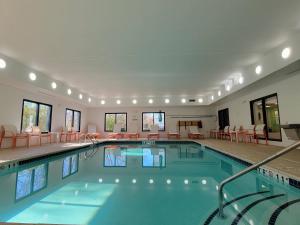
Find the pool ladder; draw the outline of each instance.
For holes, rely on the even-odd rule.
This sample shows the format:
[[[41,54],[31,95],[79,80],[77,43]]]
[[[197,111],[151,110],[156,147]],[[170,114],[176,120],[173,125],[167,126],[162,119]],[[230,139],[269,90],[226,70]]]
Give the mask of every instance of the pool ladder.
[[[84,135],[84,142],[85,144],[88,139],[92,144],[91,145],[93,149],[94,149],[97,143],[97,141],[95,139],[91,138],[87,135]],[[79,145],[81,143],[79,138]]]
[[[261,166],[266,164],[271,161],[278,158],[283,155],[284,155],[293,150],[299,147],[300,147],[300,141],[297,142],[287,147],[275,154],[267,158],[262,161],[252,165],[252,166],[249,167],[230,177],[224,180],[220,183],[218,192],[219,204],[219,211],[218,213],[219,217],[224,218],[225,218],[225,216],[223,210],[224,206],[223,203],[224,199],[223,190],[225,185],[236,179]]]

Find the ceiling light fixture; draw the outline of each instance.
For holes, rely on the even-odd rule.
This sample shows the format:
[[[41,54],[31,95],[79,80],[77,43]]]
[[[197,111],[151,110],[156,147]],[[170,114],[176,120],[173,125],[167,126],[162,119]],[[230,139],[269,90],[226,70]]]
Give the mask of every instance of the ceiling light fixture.
[[[52,82],[51,85],[52,89],[56,89],[57,88],[57,84],[54,82]]]
[[[101,105],[104,105],[106,103],[105,100],[101,100],[100,104],[101,102]]]
[[[72,94],[72,90],[70,88],[67,90],[67,94],[70,95]]]
[[[186,99],[184,97],[182,100],[181,98],[181,103],[185,104],[186,103]]]
[[[244,77],[242,76],[240,76],[238,80],[239,84],[243,84],[244,82]]]
[[[256,74],[259,75],[262,73],[262,67],[263,66],[260,65],[256,66],[255,71]]]
[[[153,103],[153,99],[149,99],[148,102],[150,104],[152,104]]]
[[[0,58],[0,69],[5,69],[6,67],[6,61],[4,59]]]
[[[116,102],[119,106],[121,104],[121,100],[117,100]]]
[[[133,99],[132,102],[133,104],[137,104],[137,100],[135,99]]]
[[[219,89],[218,94],[219,98],[220,97],[222,93],[221,92]]]
[[[287,47],[283,49],[281,55],[282,58],[284,59],[288,59],[290,57],[291,53],[291,48]]]
[[[199,103],[203,103],[203,98],[199,98],[198,101]]]
[[[78,94],[80,95],[78,96],[80,100],[83,99],[83,95],[82,94]]]
[[[225,89],[226,91],[230,91],[233,85],[233,80],[229,79],[231,80],[226,80],[225,83]]]
[[[91,98],[89,96],[88,101],[90,104],[91,102]]]
[[[168,104],[170,103],[170,100],[169,99],[165,99],[165,103]]]
[[[211,98],[211,100],[214,100],[214,95],[212,95]]]
[[[30,74],[29,72],[29,78],[31,81],[35,81],[37,77],[35,73],[31,72]]]

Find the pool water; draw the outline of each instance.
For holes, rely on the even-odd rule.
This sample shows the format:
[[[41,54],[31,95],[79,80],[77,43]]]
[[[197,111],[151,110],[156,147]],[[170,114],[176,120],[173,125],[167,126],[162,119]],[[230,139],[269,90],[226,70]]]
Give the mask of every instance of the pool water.
[[[153,145],[129,144],[116,144],[78,150],[61,155],[38,161],[27,163],[14,170],[2,172],[0,179],[0,222],[67,224],[116,225],[184,225],[233,224],[249,225],[260,224],[293,225],[300,224],[298,217],[300,210],[300,190],[257,173],[253,172],[227,185],[224,190],[225,203],[224,212],[227,218],[221,219],[217,217],[218,197],[218,185],[221,181],[246,167],[246,166],[232,159],[200,145],[189,143],[179,144],[175,143],[171,144],[162,143]]]

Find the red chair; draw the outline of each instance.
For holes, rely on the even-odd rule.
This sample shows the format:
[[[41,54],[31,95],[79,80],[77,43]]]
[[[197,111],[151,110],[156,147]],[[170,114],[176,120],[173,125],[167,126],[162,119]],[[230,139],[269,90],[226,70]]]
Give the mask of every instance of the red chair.
[[[1,126],[0,139],[0,148],[1,148],[3,140],[7,139],[11,139],[12,144],[11,146],[12,148],[16,148],[17,144],[17,140],[26,140],[26,145],[28,148],[28,134],[24,133],[18,133],[16,127],[13,125],[3,125]]]
[[[154,126],[151,126],[150,131],[147,136],[148,140],[155,140],[160,138],[159,129],[160,128],[156,125],[152,125]]]
[[[52,142],[51,138],[52,140],[52,133],[48,132],[44,133],[43,134],[38,126],[34,126],[29,129],[29,131],[27,128],[28,138],[28,147],[32,146],[31,145],[31,139],[34,138],[38,138],[39,145],[41,146],[42,144],[42,139],[45,138],[47,139],[47,143],[51,143]]]

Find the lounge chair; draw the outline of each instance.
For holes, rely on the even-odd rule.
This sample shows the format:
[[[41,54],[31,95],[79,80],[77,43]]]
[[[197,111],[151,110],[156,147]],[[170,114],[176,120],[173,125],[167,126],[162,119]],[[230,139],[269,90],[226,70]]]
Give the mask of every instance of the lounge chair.
[[[236,126],[233,126],[233,128],[230,126],[226,126],[224,129],[223,133],[222,134],[223,138],[227,139],[227,137],[229,138],[231,142],[233,141],[233,137],[235,137],[235,139],[237,139],[236,132],[235,130]]]
[[[130,132],[125,133],[124,137],[130,139],[138,139],[140,136],[138,131],[136,130],[138,130],[137,127],[135,127],[131,129]]]
[[[89,124],[88,127],[88,131],[86,135],[92,139],[99,139],[101,138],[101,134],[97,132],[96,127],[97,126],[93,124]]]
[[[267,144],[268,146],[268,141],[265,129],[265,124],[259,124],[255,126],[255,135],[257,145],[259,142],[259,140],[257,139],[261,138],[265,139],[266,146]]]
[[[19,133],[17,132],[17,128],[13,125],[3,125],[1,126],[0,137],[0,148],[1,148],[3,140],[6,139],[11,139],[12,144],[11,147],[14,148],[17,146],[17,140],[21,139],[22,140],[26,140],[26,145],[28,148],[28,134],[24,133]]]
[[[180,134],[177,130],[176,128],[172,128],[168,131],[167,135],[168,139],[173,139],[171,138],[180,139]]]
[[[210,130],[210,137],[212,138],[216,138],[216,140],[219,136],[221,132],[220,128],[218,125],[216,129],[214,129]]]
[[[47,138],[47,143],[51,143],[52,134],[50,132],[44,133],[43,134],[38,126],[33,126],[31,127],[26,129],[26,133],[28,134],[28,147],[32,146],[31,145],[31,139],[36,137],[37,139],[38,137],[38,142],[39,144],[37,145],[41,145],[42,144],[42,140],[43,138]]]
[[[195,126],[190,126],[189,129],[188,137],[191,139],[204,139],[205,135],[204,137],[204,134],[200,133],[197,127]]]
[[[244,136],[245,136],[245,140],[247,143],[247,139],[249,143],[253,142],[251,141],[255,139],[255,125],[249,125],[245,131]]]
[[[156,125],[154,125],[150,127],[150,134],[149,132],[147,136],[148,140],[152,139],[151,140],[155,139],[159,139],[160,137],[159,131],[159,127]]]
[[[65,142],[70,141],[72,141],[72,139],[76,140],[80,137],[77,136],[79,136],[79,132],[76,131],[74,127],[62,127],[60,134],[60,142],[63,142],[63,137],[65,137]]]
[[[124,134],[123,136],[122,129],[122,125],[117,123],[117,124],[114,125],[113,132],[108,135],[108,138],[116,139],[120,139],[123,138]]]

